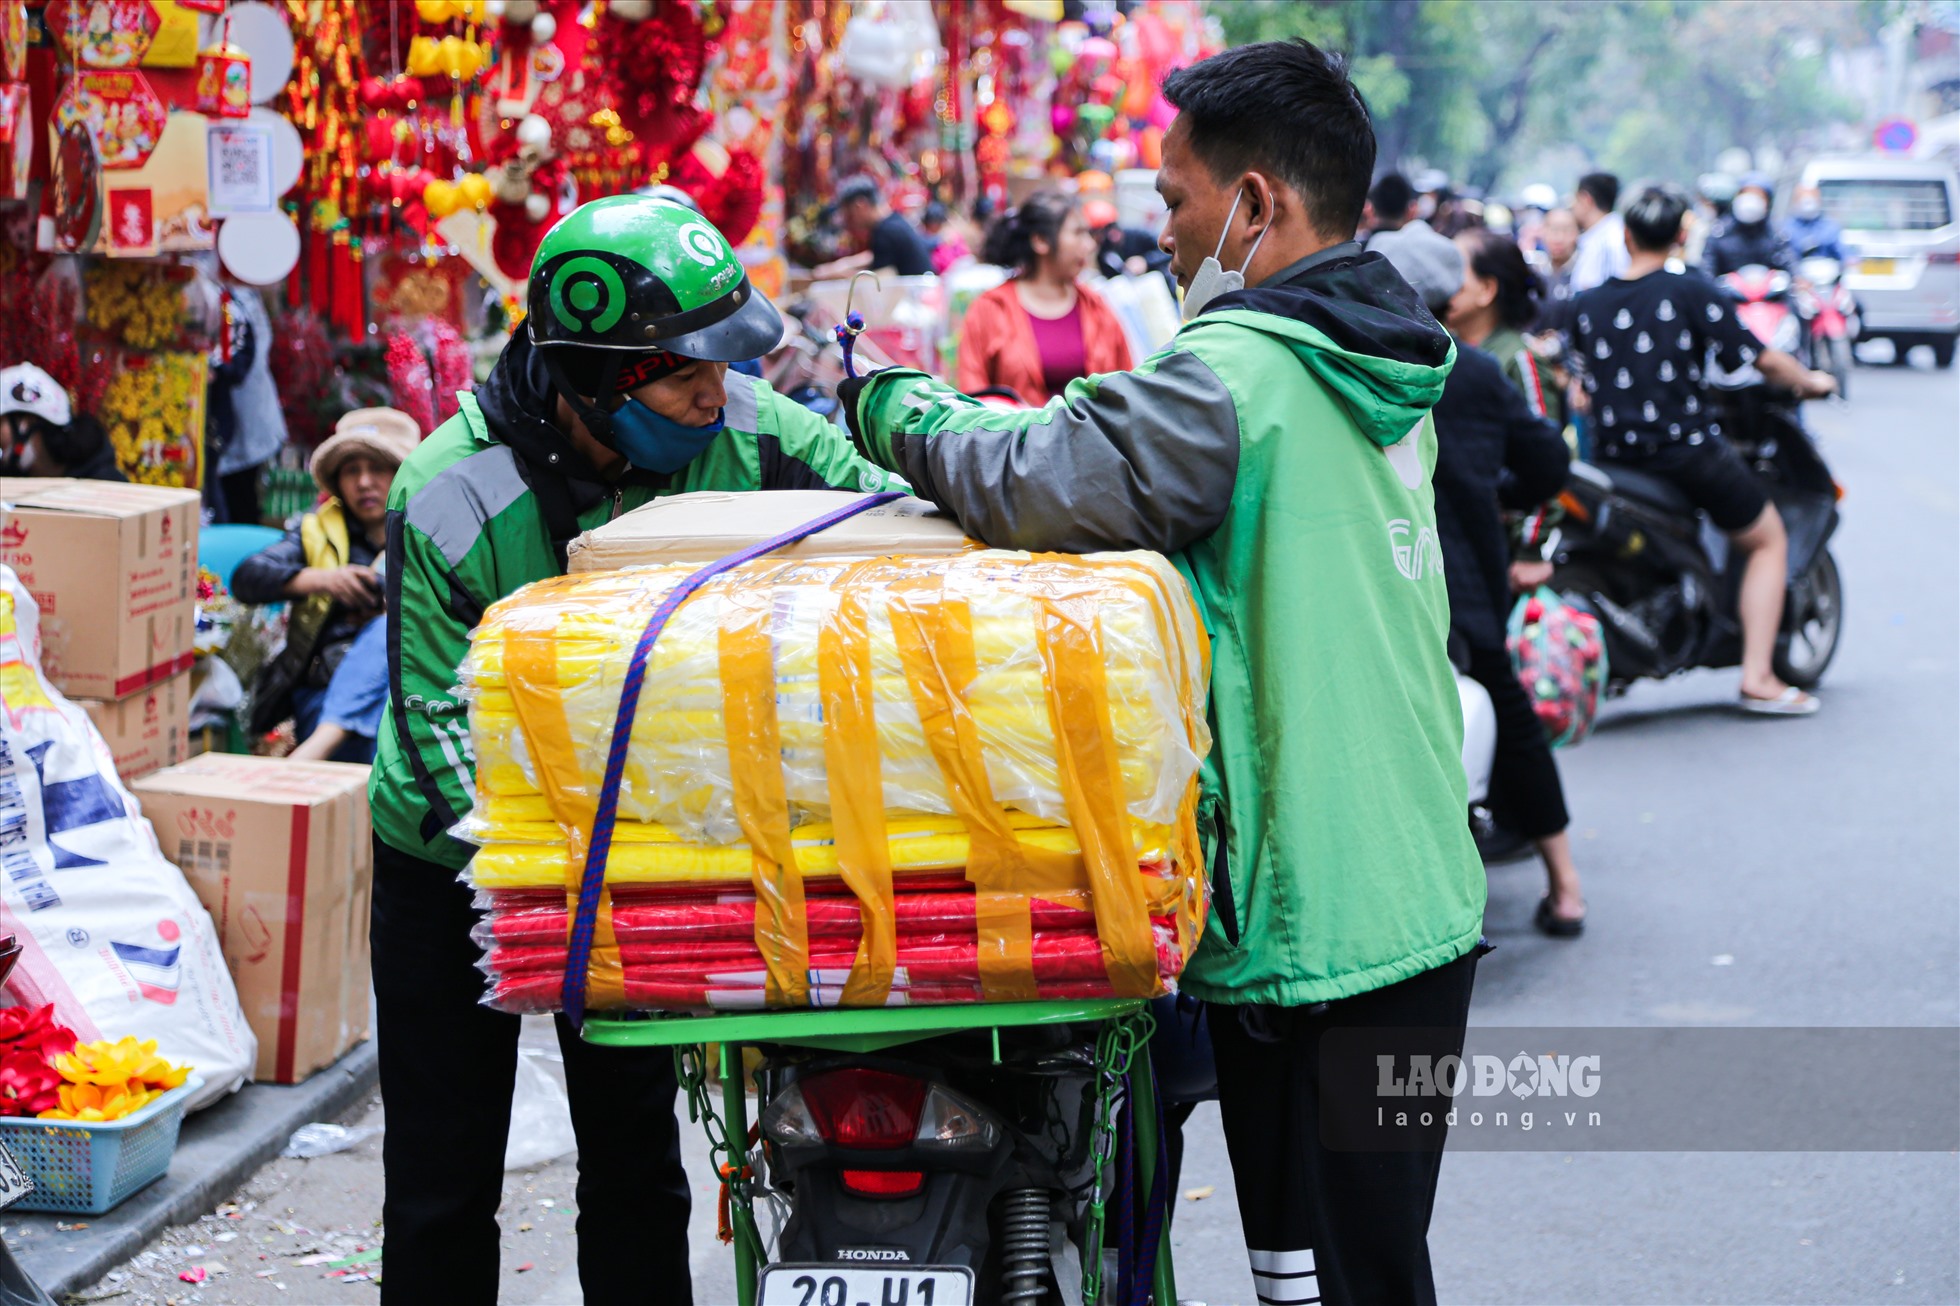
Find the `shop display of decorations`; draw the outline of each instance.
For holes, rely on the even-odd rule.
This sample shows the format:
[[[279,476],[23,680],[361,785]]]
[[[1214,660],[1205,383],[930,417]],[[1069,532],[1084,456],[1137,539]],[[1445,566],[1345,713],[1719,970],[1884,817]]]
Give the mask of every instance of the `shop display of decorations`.
[[[147,355],[126,354],[102,395],[99,417],[109,434],[120,467],[131,481],[144,484],[195,488],[201,484],[205,400],[209,363],[205,353],[170,352]]]

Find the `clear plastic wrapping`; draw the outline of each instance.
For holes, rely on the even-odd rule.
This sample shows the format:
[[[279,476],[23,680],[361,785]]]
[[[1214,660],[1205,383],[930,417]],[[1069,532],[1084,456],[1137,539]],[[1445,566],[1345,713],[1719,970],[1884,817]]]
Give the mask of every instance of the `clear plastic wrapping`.
[[[675,611],[648,657],[624,768],[588,987],[592,1007],[842,1005],[1156,993],[1168,987],[1195,943],[1203,911],[1194,814],[1197,766],[1209,744],[1203,714],[1208,652],[1181,577],[1154,553],[1067,556],[978,551],[958,556],[753,562],[708,583]],[[680,563],[558,578],[526,587],[488,610],[462,672],[477,762],[478,805],[455,832],[481,845],[469,875],[492,905],[482,932],[496,1005],[529,1011],[553,1004],[565,959],[566,891],[581,880],[626,668],[649,615],[694,566]],[[655,907],[621,895],[674,894]]]

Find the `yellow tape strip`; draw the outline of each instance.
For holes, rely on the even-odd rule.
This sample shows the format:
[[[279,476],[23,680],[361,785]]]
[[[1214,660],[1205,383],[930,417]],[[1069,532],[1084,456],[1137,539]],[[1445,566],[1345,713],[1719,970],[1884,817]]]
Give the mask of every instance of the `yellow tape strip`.
[[[1093,896],[1097,929],[1110,982],[1117,997],[1146,997],[1160,989],[1144,891],[1139,878],[1112,732],[1095,605],[1086,596],[1036,597],[1038,640],[1050,683],[1049,702],[1058,749],[1063,792],[1070,819],[1083,848]]]
[[[1037,564],[1056,564],[1066,576],[1071,569],[1086,567],[1101,571],[1103,578],[1127,588],[1141,599],[1155,622],[1159,643],[1169,659],[1188,745],[1201,758],[1207,750],[1200,737],[1202,713],[1195,699],[1191,657],[1197,658],[1195,685],[1209,684],[1210,643],[1183,578],[1166,561],[1153,568],[1126,556],[1087,557],[1062,554],[1036,554],[1031,557]],[[1203,874],[1203,858],[1196,817],[1201,782],[1194,774],[1180,803],[1171,854],[1188,887],[1174,911],[1181,957],[1188,962],[1202,934],[1206,908],[1205,895],[1198,889],[1198,877]],[[1106,660],[1099,658],[1106,687],[1110,676]],[[1182,601],[1188,622],[1173,609]]]
[[[512,698],[531,751],[540,786],[565,840],[565,881],[569,921],[576,916],[580,885],[595,815],[596,797],[582,782],[558,683],[556,642],[548,629],[507,631],[504,642]],[[587,1002],[597,1010],[624,1006],[623,975],[615,946],[610,888],[602,888],[594,931],[595,948],[588,966]]]
[[[885,1006],[896,965],[897,947],[891,861],[883,798],[881,753],[874,714],[872,665],[863,576],[875,563],[854,566],[835,583],[835,602],[818,631],[819,691],[824,724],[823,743],[831,815],[838,861],[844,881],[858,899],[863,927],[859,949],[839,1002],[845,1006]]]
[[[719,636],[719,664],[735,814],[752,852],[751,880],[756,898],[755,941],[766,968],[765,1001],[771,1007],[808,1005],[809,968],[803,885],[792,840],[776,705],[776,678],[769,625],[774,594],[771,571],[726,580],[720,587],[723,605]]]
[[[962,695],[976,674],[969,606],[946,591],[943,573],[897,583],[890,590],[887,612],[929,747],[941,771],[954,811],[966,825],[971,843],[966,874],[975,887],[979,976],[987,1001],[1031,1001],[1039,996],[1033,975],[1032,933],[1027,894],[1039,886],[1068,887],[1082,880],[1082,869],[1019,843],[991,789],[976,727]]]

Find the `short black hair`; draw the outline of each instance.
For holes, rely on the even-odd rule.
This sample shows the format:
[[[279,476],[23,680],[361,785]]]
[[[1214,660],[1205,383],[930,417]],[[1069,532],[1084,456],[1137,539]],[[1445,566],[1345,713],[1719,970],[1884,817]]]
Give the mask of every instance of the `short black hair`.
[[[1623,216],[1625,227],[1636,247],[1649,252],[1664,252],[1672,248],[1679,238],[1684,217],[1691,206],[1691,201],[1684,191],[1672,185],[1646,187],[1631,203]]]
[[[865,200],[876,204],[882,201],[883,189],[876,179],[867,174],[859,173],[846,178],[838,185],[832,204],[839,209],[857,200]]]
[[[1577,190],[1589,196],[1603,213],[1611,213],[1617,204],[1620,189],[1620,182],[1616,175],[1604,172],[1594,172],[1582,176],[1577,183]]]
[[[1367,198],[1372,205],[1377,218],[1399,218],[1406,214],[1416,199],[1414,188],[1407,178],[1396,172],[1389,172],[1376,181]]]
[[[1162,95],[1180,114],[1195,153],[1221,183],[1255,167],[1270,173],[1303,196],[1309,220],[1321,235],[1349,239],[1359,224],[1374,168],[1376,140],[1366,103],[1348,76],[1348,61],[1301,38],[1250,44],[1231,49],[1171,73],[1163,82]]]

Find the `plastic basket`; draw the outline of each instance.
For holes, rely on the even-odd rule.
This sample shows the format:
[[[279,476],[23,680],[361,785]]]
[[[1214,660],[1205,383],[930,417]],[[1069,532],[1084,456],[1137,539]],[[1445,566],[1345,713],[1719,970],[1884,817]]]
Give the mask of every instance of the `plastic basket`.
[[[164,1175],[170,1166],[187,1102],[204,1081],[196,1076],[123,1119],[102,1123],[26,1118],[0,1118],[0,1139],[35,1183],[33,1190],[11,1209],[101,1215],[138,1190]]]

